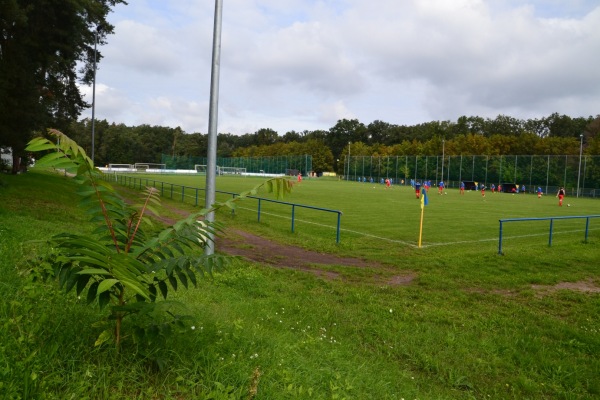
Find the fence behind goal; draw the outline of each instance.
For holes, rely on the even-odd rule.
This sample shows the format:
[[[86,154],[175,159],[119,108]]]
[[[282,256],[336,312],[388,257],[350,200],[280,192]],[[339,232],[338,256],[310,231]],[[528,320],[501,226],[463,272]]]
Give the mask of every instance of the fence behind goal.
[[[266,157],[218,157],[216,163],[220,169],[229,173],[233,171],[241,171],[245,168],[245,172],[250,173],[281,174],[290,174],[290,171],[296,171],[306,175],[313,170],[312,165],[312,155],[284,155],[286,156]],[[166,164],[166,169],[172,170],[179,169],[187,169],[192,170],[200,168],[208,164],[206,157],[174,156],[163,153],[161,163]]]
[[[580,194],[593,197],[600,197],[600,156],[592,155],[585,155],[581,157],[577,155],[540,156],[532,155],[508,155],[488,156],[484,155],[420,156],[386,156],[382,157],[364,156],[345,156],[344,160],[343,173],[346,180],[355,181],[372,178],[378,182],[385,178],[392,178],[395,183],[408,182],[412,179],[417,180],[430,180],[435,183],[444,180],[449,187],[458,187],[461,181],[481,182],[488,186],[492,183],[513,183],[526,186],[532,193],[539,185],[546,194],[552,192],[563,185],[572,195],[580,188]]]

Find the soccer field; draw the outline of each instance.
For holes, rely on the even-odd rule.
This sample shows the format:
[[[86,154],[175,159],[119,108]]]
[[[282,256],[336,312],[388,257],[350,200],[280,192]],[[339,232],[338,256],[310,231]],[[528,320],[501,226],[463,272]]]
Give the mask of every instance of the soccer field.
[[[421,211],[420,202],[410,186],[393,186],[387,189],[385,185],[342,181],[325,178],[304,179],[295,186],[291,194],[282,201],[286,202],[341,211],[341,244],[346,247],[358,248],[362,247],[388,249],[392,246],[416,248],[419,240]],[[492,193],[488,189],[484,198],[480,192],[466,191],[462,196],[457,189],[448,189],[440,196],[436,187],[432,187],[429,192],[427,205],[423,214],[422,247],[458,246],[477,247],[486,252],[498,249],[499,219],[516,218],[540,218],[562,216],[600,215],[600,200],[584,198],[566,198],[563,207],[559,207],[554,193],[539,198],[534,194],[520,194]],[[298,207],[294,207],[294,233],[300,239],[334,242],[336,236],[337,214]],[[536,246],[547,246],[550,221],[505,222],[503,235],[505,249],[509,251],[514,244],[521,247]],[[282,234],[290,233],[291,206],[262,201],[261,206],[261,224],[274,229],[280,228]],[[586,219],[555,220],[553,224],[553,244],[580,242],[584,239]],[[264,182],[265,178],[239,177],[217,177],[217,191],[240,193]],[[149,185],[153,185],[153,180],[191,187],[204,188],[205,177],[178,176],[174,175],[151,176],[142,176],[149,179]],[[257,200],[249,199],[240,204],[236,214],[237,220],[256,221],[258,204]],[[590,220],[588,241],[596,241],[600,235],[600,218]],[[217,194],[217,201],[224,201],[232,196],[224,194]],[[269,198],[269,194],[259,192],[258,197]],[[177,192],[172,198],[182,198]]]

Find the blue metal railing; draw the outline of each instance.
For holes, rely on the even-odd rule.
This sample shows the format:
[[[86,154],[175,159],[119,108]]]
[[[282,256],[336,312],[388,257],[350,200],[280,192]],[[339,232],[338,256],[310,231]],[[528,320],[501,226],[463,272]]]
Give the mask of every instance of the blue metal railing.
[[[521,218],[503,219],[499,220],[499,239],[498,254],[503,255],[502,249],[503,233],[503,224],[506,222],[512,222],[535,221],[550,221],[549,232],[549,239],[548,246],[552,245],[553,230],[554,224],[554,220],[577,219],[584,219],[586,220],[584,241],[587,242],[589,233],[589,229],[590,219],[595,218],[600,218],[600,215],[590,215],[588,216],[565,216],[553,217],[531,218]]]
[[[165,185],[169,189],[168,194],[169,198],[173,200],[175,188],[181,188],[181,202],[185,202],[186,190],[191,191],[193,194],[195,207],[199,205],[199,192],[205,191],[205,189],[174,184],[172,183],[153,180],[154,179],[133,177],[125,175],[114,175],[114,178],[108,175],[104,175],[105,180],[115,179],[121,185],[140,190],[144,187],[152,186],[158,190],[157,184],[160,184],[160,190],[161,196],[165,196]],[[261,206],[262,202],[267,202],[291,206],[291,232],[295,232],[295,212],[296,208],[310,209],[320,211],[337,214],[336,243],[340,243],[341,219],[342,212],[338,210],[280,201],[252,196],[247,196],[246,198],[258,200],[257,220],[260,224],[261,214]],[[240,195],[237,193],[229,192],[216,190],[217,193],[230,195],[235,197]]]

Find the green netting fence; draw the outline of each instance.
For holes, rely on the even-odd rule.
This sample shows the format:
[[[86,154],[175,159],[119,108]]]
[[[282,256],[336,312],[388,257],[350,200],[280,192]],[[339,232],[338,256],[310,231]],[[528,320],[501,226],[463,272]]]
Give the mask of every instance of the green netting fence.
[[[351,181],[379,182],[383,179],[390,178],[394,183],[409,184],[412,180],[419,181],[430,180],[435,183],[444,180],[448,187],[458,187],[461,181],[471,181],[480,182],[488,186],[492,184],[509,183],[524,185],[532,191],[539,186],[547,193],[555,191],[558,187],[563,186],[572,194],[578,191],[580,195],[600,197],[600,156],[585,155],[581,157],[572,155],[550,156],[512,155],[495,156],[475,155],[443,156],[387,156],[383,157],[365,156],[353,156],[346,158],[344,168],[344,178]]]
[[[217,158],[217,165],[220,167],[241,168],[245,168],[247,173],[283,174],[290,175],[295,175],[300,172],[305,176],[312,171],[312,155],[284,155],[286,156],[252,157],[239,157]],[[174,156],[163,154],[161,163],[166,164],[165,169],[195,169],[195,165],[207,165],[207,157]]]

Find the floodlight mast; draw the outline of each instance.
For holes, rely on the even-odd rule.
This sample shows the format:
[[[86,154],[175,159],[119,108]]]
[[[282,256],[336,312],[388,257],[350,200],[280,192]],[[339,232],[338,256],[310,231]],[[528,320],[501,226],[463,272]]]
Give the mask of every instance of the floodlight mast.
[[[579,164],[578,174],[577,185],[577,191],[576,196],[578,199],[579,195],[580,184],[581,168],[582,155],[583,141],[584,135],[582,134],[580,134],[580,145]]]
[[[211,74],[210,101],[209,117],[208,144],[206,182],[206,194],[205,207],[209,208],[215,203],[216,183],[216,161],[217,139],[218,103],[219,86],[220,64],[221,37],[222,17],[222,0],[215,0],[215,8]],[[205,250],[205,254],[209,256],[214,254],[214,233],[208,233],[208,238]],[[214,212],[211,212],[206,215],[206,222],[214,222],[215,218]]]
[[[445,149],[445,139],[442,139],[443,150],[442,159],[441,176],[442,179],[440,180],[444,181],[444,167]]]
[[[94,42],[94,47],[93,70],[93,82],[92,105],[92,119],[91,124],[92,122],[91,133],[91,156],[92,162],[94,162],[95,156],[95,99],[96,85],[97,53],[98,31],[99,27],[97,26],[95,31]]]

